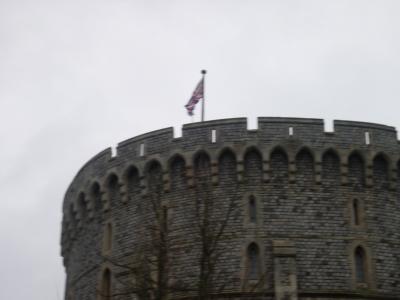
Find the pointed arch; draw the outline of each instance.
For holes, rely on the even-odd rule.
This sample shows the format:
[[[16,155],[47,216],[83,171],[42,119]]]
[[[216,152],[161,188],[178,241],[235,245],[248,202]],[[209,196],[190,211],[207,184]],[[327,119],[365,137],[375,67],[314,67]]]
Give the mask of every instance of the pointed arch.
[[[101,278],[99,293],[100,295],[99,299],[102,300],[108,300],[112,299],[112,290],[111,292],[112,286],[112,281],[111,283],[112,277],[111,271],[109,268],[105,268],[103,271]]]
[[[298,177],[302,179],[306,185],[307,186],[314,183],[315,181],[314,159],[314,157],[311,151],[306,147],[304,147],[298,151],[295,158]]]
[[[247,279],[250,280],[257,280],[259,279],[261,274],[261,270],[260,251],[258,245],[254,242],[253,242],[248,245],[246,253],[246,267]]]
[[[211,174],[211,161],[210,157],[208,153],[204,151],[200,151],[195,154],[195,155],[193,159],[194,171],[196,179],[205,178],[209,178]]]
[[[236,173],[237,175],[236,166],[236,157],[234,153],[231,149],[227,148],[226,149],[222,151],[218,158],[218,168],[219,180],[222,185],[225,184],[232,184],[232,182],[236,182]]]
[[[158,160],[153,159],[146,164],[145,168],[145,172],[147,187],[148,191],[153,192],[161,192],[162,188],[163,180],[162,175],[163,177],[163,172],[161,164]]]
[[[130,165],[126,170],[124,174],[124,180],[125,182],[128,199],[132,199],[135,195],[139,194],[141,189],[140,186],[140,178],[139,171],[137,167],[133,165]]]
[[[348,179],[349,185],[353,187],[355,189],[360,189],[365,186],[365,160],[362,154],[357,150],[353,150],[350,154],[348,158]]]
[[[390,178],[389,173],[389,158],[383,153],[379,153],[377,154],[376,154],[373,160],[373,178],[374,186],[378,188],[384,188],[388,189],[389,187]]]
[[[361,246],[357,246],[354,251],[355,275],[357,285],[358,284],[362,283],[366,284],[367,282],[367,268],[366,253],[363,247]]]
[[[322,184],[328,186],[326,187],[330,187],[341,184],[340,183],[341,174],[340,171],[340,159],[338,153],[333,149],[328,149],[323,153],[322,158],[322,170],[321,174],[322,178]]]
[[[288,171],[289,165],[288,156],[286,152],[283,148],[278,146],[279,147],[274,148],[270,155],[271,180],[271,182],[276,184],[283,185],[287,184],[288,182],[288,175],[289,175]]]
[[[96,181],[94,181],[91,185],[89,195],[91,203],[92,201],[93,208],[95,212],[100,212],[102,208],[101,191],[100,184]]]
[[[120,188],[119,179],[116,173],[110,173],[107,177],[105,186],[106,188],[108,202],[110,206],[120,200]]]
[[[170,175],[171,187],[172,190],[176,190],[183,189],[186,185],[186,165],[185,160],[183,156],[179,154],[175,154],[169,161],[169,171]]]
[[[260,151],[255,147],[251,147],[246,150],[244,157],[244,174],[248,184],[255,183],[260,183],[262,180],[263,176],[262,155]]]

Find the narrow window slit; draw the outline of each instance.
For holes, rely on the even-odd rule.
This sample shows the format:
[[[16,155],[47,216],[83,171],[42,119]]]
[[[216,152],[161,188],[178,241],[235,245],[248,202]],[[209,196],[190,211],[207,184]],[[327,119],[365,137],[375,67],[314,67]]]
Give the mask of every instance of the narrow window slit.
[[[248,279],[251,280],[256,280],[259,278],[260,270],[259,250],[257,245],[255,243],[251,243],[248,247],[247,251],[248,265]]]
[[[356,226],[360,225],[360,215],[359,211],[360,211],[359,203],[358,199],[354,199],[353,202],[353,221]]]
[[[256,223],[257,221],[257,212],[256,201],[254,196],[250,196],[249,199],[249,217],[250,223]]]
[[[356,248],[355,253],[355,271],[356,279],[357,283],[366,283],[366,257],[365,252],[363,248],[359,246],[359,247]]]

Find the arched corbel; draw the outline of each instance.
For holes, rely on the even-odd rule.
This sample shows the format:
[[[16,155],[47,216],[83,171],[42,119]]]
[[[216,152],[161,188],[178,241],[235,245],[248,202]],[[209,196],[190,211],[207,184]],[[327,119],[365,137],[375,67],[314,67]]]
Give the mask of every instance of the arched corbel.
[[[103,212],[105,212],[109,211],[110,207],[110,203],[109,198],[105,190],[103,189],[105,188],[101,188],[100,192],[101,196],[101,200]]]
[[[211,174],[212,184],[214,185],[218,185],[219,180],[218,179],[218,174],[219,176],[218,169],[218,161],[213,158],[212,157],[211,164]]]
[[[391,157],[388,157],[388,169],[389,175],[388,173],[389,181],[389,190],[394,191],[396,190],[397,170],[396,165],[394,162],[395,160],[391,159]]]
[[[320,152],[316,152],[314,158],[314,163],[315,179],[315,183],[317,184],[321,184],[322,182],[322,153]]]
[[[270,160],[266,158],[270,156],[264,155],[262,156],[265,158],[262,162],[263,181],[264,183],[268,183],[270,180]]]
[[[366,182],[365,183],[367,187],[373,187],[373,156],[372,156],[370,151],[369,150],[365,164],[365,177]]]
[[[296,174],[297,170],[295,156],[291,151],[285,150],[286,154],[287,154],[288,164],[288,169],[289,183],[295,183],[296,181]]]
[[[167,170],[163,170],[162,173],[163,191],[167,193],[170,192],[171,188],[171,185],[170,174]]]
[[[144,173],[141,173],[139,176],[139,182],[141,193],[142,197],[143,196],[147,195],[148,189],[145,178]]]
[[[193,188],[194,186],[194,172],[193,165],[191,160],[188,160],[188,164],[186,166],[186,170],[185,175],[187,182],[189,188]]]
[[[346,155],[343,153],[339,153],[340,167],[341,184],[344,185],[348,185],[348,155]]]
[[[122,203],[126,204],[127,203],[129,199],[128,200],[128,195],[126,179],[124,180],[122,180],[119,186],[119,187],[121,198]]]
[[[243,182],[244,174],[244,163],[242,158],[240,156],[236,162],[237,179],[238,183],[242,183]]]
[[[389,185],[390,190],[395,191],[397,188],[397,184],[398,176],[397,169],[395,165],[392,165],[390,169],[390,175],[389,173],[390,179],[390,187]]]

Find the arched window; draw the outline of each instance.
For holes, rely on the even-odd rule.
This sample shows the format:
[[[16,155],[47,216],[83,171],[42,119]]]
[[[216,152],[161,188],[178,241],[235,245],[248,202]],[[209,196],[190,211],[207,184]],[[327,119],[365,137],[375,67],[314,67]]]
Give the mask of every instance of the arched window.
[[[289,165],[288,164],[288,159],[287,155],[284,151],[284,150],[280,148],[276,148],[272,153],[270,157],[271,178],[271,182],[275,184],[280,186],[285,185],[288,181],[288,174],[289,176],[288,169]]]
[[[185,161],[182,156],[177,155],[171,160],[169,169],[170,173],[171,186],[171,190],[176,190],[183,189],[185,186],[186,180],[185,175],[186,177],[186,170]]]
[[[296,158],[296,164],[298,176],[302,179],[297,183],[300,184],[305,184],[305,186],[309,186],[313,184],[315,179],[314,166],[314,159],[310,151],[304,148],[304,149],[297,153]]]
[[[361,225],[360,206],[360,204],[358,199],[353,199],[352,207],[353,223],[355,226]]]
[[[198,183],[210,180],[211,170],[211,165],[210,158],[205,152],[202,152],[198,153],[194,160],[195,179]]]
[[[249,149],[251,150],[247,151],[244,157],[244,173],[245,177],[247,180],[247,184],[254,185],[255,185],[260,183],[263,177],[262,162],[262,157],[258,150],[254,149]]]
[[[350,186],[352,186],[354,190],[360,189],[364,186],[365,182],[365,164],[363,159],[361,155],[357,152],[353,152],[350,156],[348,160],[348,179]]]
[[[220,156],[218,162],[218,168],[220,184],[224,185],[225,184],[231,186],[233,182],[234,183],[235,183],[237,174],[236,171],[236,158],[233,152],[227,149]]]
[[[257,223],[257,209],[256,200],[254,196],[252,194],[249,198],[248,203],[249,215],[249,219],[250,223]]]
[[[260,272],[260,258],[259,249],[257,245],[258,244],[252,243],[248,246],[247,251],[247,269],[248,279],[251,280],[256,280],[259,278]]]
[[[132,166],[126,171],[125,176],[125,180],[127,189],[128,199],[131,199],[132,197],[140,192],[140,180],[139,173],[136,167]]]
[[[355,272],[356,282],[359,283],[366,283],[366,257],[365,250],[360,246],[358,246],[355,250],[355,255],[354,259],[355,265]]]
[[[112,249],[113,233],[112,223],[107,223],[105,226],[104,234],[103,239],[103,250],[104,254],[108,254]]]
[[[322,173],[321,171],[322,179],[322,184],[326,186],[326,188],[333,189],[337,189],[336,185],[340,184],[340,180],[341,176],[340,171],[340,160],[338,155],[331,149],[330,149],[323,154],[322,161]]]
[[[111,288],[111,273],[109,269],[105,269],[107,270],[104,270],[102,277],[100,289],[100,299],[103,300],[108,300],[112,299]]]
[[[373,163],[373,179],[375,187],[380,188],[388,188],[390,179],[389,176],[389,165],[388,161],[384,155],[383,154],[379,154],[374,158]]]
[[[109,201],[110,205],[114,202],[115,202],[120,199],[119,181],[117,175],[113,174],[111,174],[108,178],[108,182],[107,186],[108,192]]]
[[[100,189],[100,185],[96,182],[94,182],[91,187],[90,193],[90,197],[93,204],[94,210],[94,211],[98,212],[101,210],[102,206],[101,194]]]
[[[157,194],[161,193],[163,181],[162,180],[162,169],[161,164],[157,161],[152,161],[147,165],[146,169],[147,185],[148,191]]]

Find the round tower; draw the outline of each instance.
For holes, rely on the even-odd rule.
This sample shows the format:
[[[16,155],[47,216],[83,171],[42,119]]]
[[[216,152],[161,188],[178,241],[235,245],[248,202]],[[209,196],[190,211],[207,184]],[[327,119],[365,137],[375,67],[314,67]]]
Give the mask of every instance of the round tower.
[[[376,299],[399,300],[400,290],[400,158],[396,130],[392,127],[369,123],[335,120],[333,132],[325,132],[323,120],[316,119],[260,117],[257,130],[248,130],[246,118],[226,119],[183,125],[182,137],[174,138],[172,127],[141,135],[119,143],[115,156],[109,148],[97,154],[82,167],[67,190],[63,204],[62,253],[67,274],[66,299],[200,299],[208,299],[211,295],[216,299],[266,299],[287,300]]]

